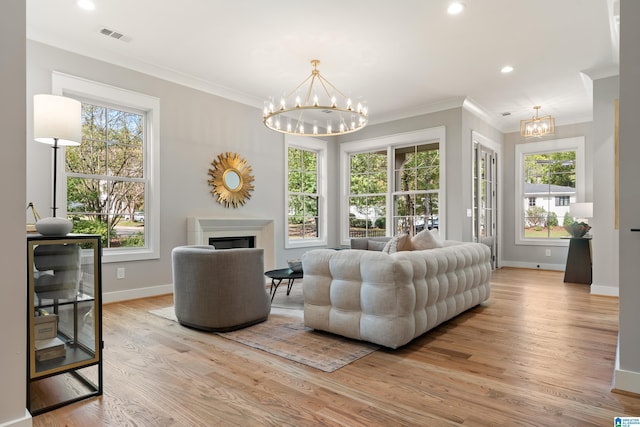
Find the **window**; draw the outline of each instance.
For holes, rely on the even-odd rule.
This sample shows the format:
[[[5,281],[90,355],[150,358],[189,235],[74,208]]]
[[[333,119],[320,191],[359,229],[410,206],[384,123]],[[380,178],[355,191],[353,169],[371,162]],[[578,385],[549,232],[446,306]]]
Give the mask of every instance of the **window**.
[[[144,217],[143,219],[145,189],[143,152],[144,146],[144,113],[126,111],[94,103],[82,102],[82,121],[83,137],[81,146],[67,148],[65,159],[67,182],[67,208],[68,216],[74,219],[74,232],[100,232],[103,236],[102,246],[106,248],[145,247]]]
[[[534,197],[529,197],[528,200],[528,204],[531,208],[532,207],[536,206],[536,198]]]
[[[520,144],[516,145],[516,187],[517,191],[516,216],[516,244],[549,244],[566,245],[566,241],[559,240],[569,235],[562,225],[571,219],[569,213],[569,205],[584,196],[584,137],[577,137],[557,140]]]
[[[58,73],[53,73],[54,92],[80,100],[82,104],[82,145],[75,147],[65,147],[65,164],[67,215],[74,223],[74,232],[100,234],[102,238],[104,262],[159,258],[159,207],[158,188],[152,177],[157,176],[158,156],[159,102],[156,98]]]
[[[341,144],[343,173],[341,178],[346,191],[343,195],[341,203],[341,236],[342,244],[348,244],[351,237],[370,237],[395,235],[406,232],[413,235],[426,228],[442,230],[440,205],[442,206],[443,183],[440,177],[444,176],[443,159],[444,127],[439,127],[422,131],[405,133],[369,141],[358,141]]]
[[[286,237],[287,247],[295,247],[321,245],[326,245],[326,210],[325,203],[326,197],[324,193],[326,186],[324,182],[326,158],[326,145],[324,141],[291,137],[287,137],[286,150],[287,161],[286,180],[286,191],[287,197],[286,216],[287,230]]]
[[[386,228],[387,183],[388,179],[387,166],[387,150],[350,154],[349,195],[349,237],[365,237],[386,236]]]
[[[393,235],[404,233],[414,235],[426,228],[433,229],[439,227],[438,219],[440,171],[439,146],[437,142],[393,149],[394,169],[393,217]]]

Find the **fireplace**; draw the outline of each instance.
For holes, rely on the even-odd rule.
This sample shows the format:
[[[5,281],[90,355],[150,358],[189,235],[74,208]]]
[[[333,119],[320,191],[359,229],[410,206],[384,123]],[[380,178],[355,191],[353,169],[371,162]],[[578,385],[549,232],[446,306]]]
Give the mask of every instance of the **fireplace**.
[[[208,243],[218,249],[248,248],[255,248],[255,236],[230,236],[228,237],[209,237]]]
[[[275,245],[274,222],[272,219],[249,218],[213,218],[191,217],[187,219],[187,242],[191,245],[205,245],[210,244],[210,239],[244,237],[254,237],[253,247],[264,249],[264,263],[265,271],[270,270],[275,268]],[[220,244],[213,243],[216,249],[221,249]]]

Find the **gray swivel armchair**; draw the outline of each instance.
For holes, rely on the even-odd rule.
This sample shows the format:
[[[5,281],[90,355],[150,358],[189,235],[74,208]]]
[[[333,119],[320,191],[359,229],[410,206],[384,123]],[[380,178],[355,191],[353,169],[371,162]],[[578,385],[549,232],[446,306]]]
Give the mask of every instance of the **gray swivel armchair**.
[[[270,312],[270,300],[265,286],[263,249],[243,248],[215,250],[213,246],[179,246],[172,250],[174,301],[176,318],[182,325],[208,331],[228,331],[242,328],[266,320]]]

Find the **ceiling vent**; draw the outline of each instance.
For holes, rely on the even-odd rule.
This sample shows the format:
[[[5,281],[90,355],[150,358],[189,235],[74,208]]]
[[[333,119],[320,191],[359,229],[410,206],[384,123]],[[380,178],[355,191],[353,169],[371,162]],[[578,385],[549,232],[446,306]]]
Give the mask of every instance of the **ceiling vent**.
[[[104,27],[99,30],[100,35],[101,34],[118,40],[124,41],[128,41],[131,39],[120,32]]]

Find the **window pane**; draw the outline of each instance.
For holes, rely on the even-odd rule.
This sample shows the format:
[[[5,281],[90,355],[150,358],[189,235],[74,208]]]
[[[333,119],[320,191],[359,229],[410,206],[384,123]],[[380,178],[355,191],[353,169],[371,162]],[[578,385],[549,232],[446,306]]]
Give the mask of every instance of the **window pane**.
[[[316,174],[317,166],[317,155],[315,152],[304,150],[302,150],[302,165],[305,171],[310,172]]]
[[[291,173],[291,171],[301,171],[302,169],[301,150],[289,146],[288,151],[288,169]]]
[[[107,136],[106,115],[106,108],[94,105],[83,103],[82,106],[82,131],[83,139],[88,140],[93,140],[102,142],[106,141]]]
[[[119,144],[109,144],[107,152],[109,176],[137,178],[143,178],[143,173],[142,146],[135,146]]]
[[[318,198],[314,196],[305,196],[304,201],[304,213],[305,217],[314,216],[312,217],[317,217],[318,215]]]
[[[288,204],[289,214],[291,216],[302,216],[304,211],[303,206],[303,196],[297,195],[290,195]]]
[[[288,181],[288,191],[291,192],[302,192],[302,172],[298,171],[293,171],[289,170]]]
[[[107,175],[107,167],[105,142],[84,138],[81,146],[69,146],[65,148],[65,167],[67,172],[88,174],[95,175]]]
[[[314,170],[313,172],[309,173],[304,173],[303,178],[302,187],[302,191],[307,194],[312,193],[314,194],[317,193],[317,176]]]

